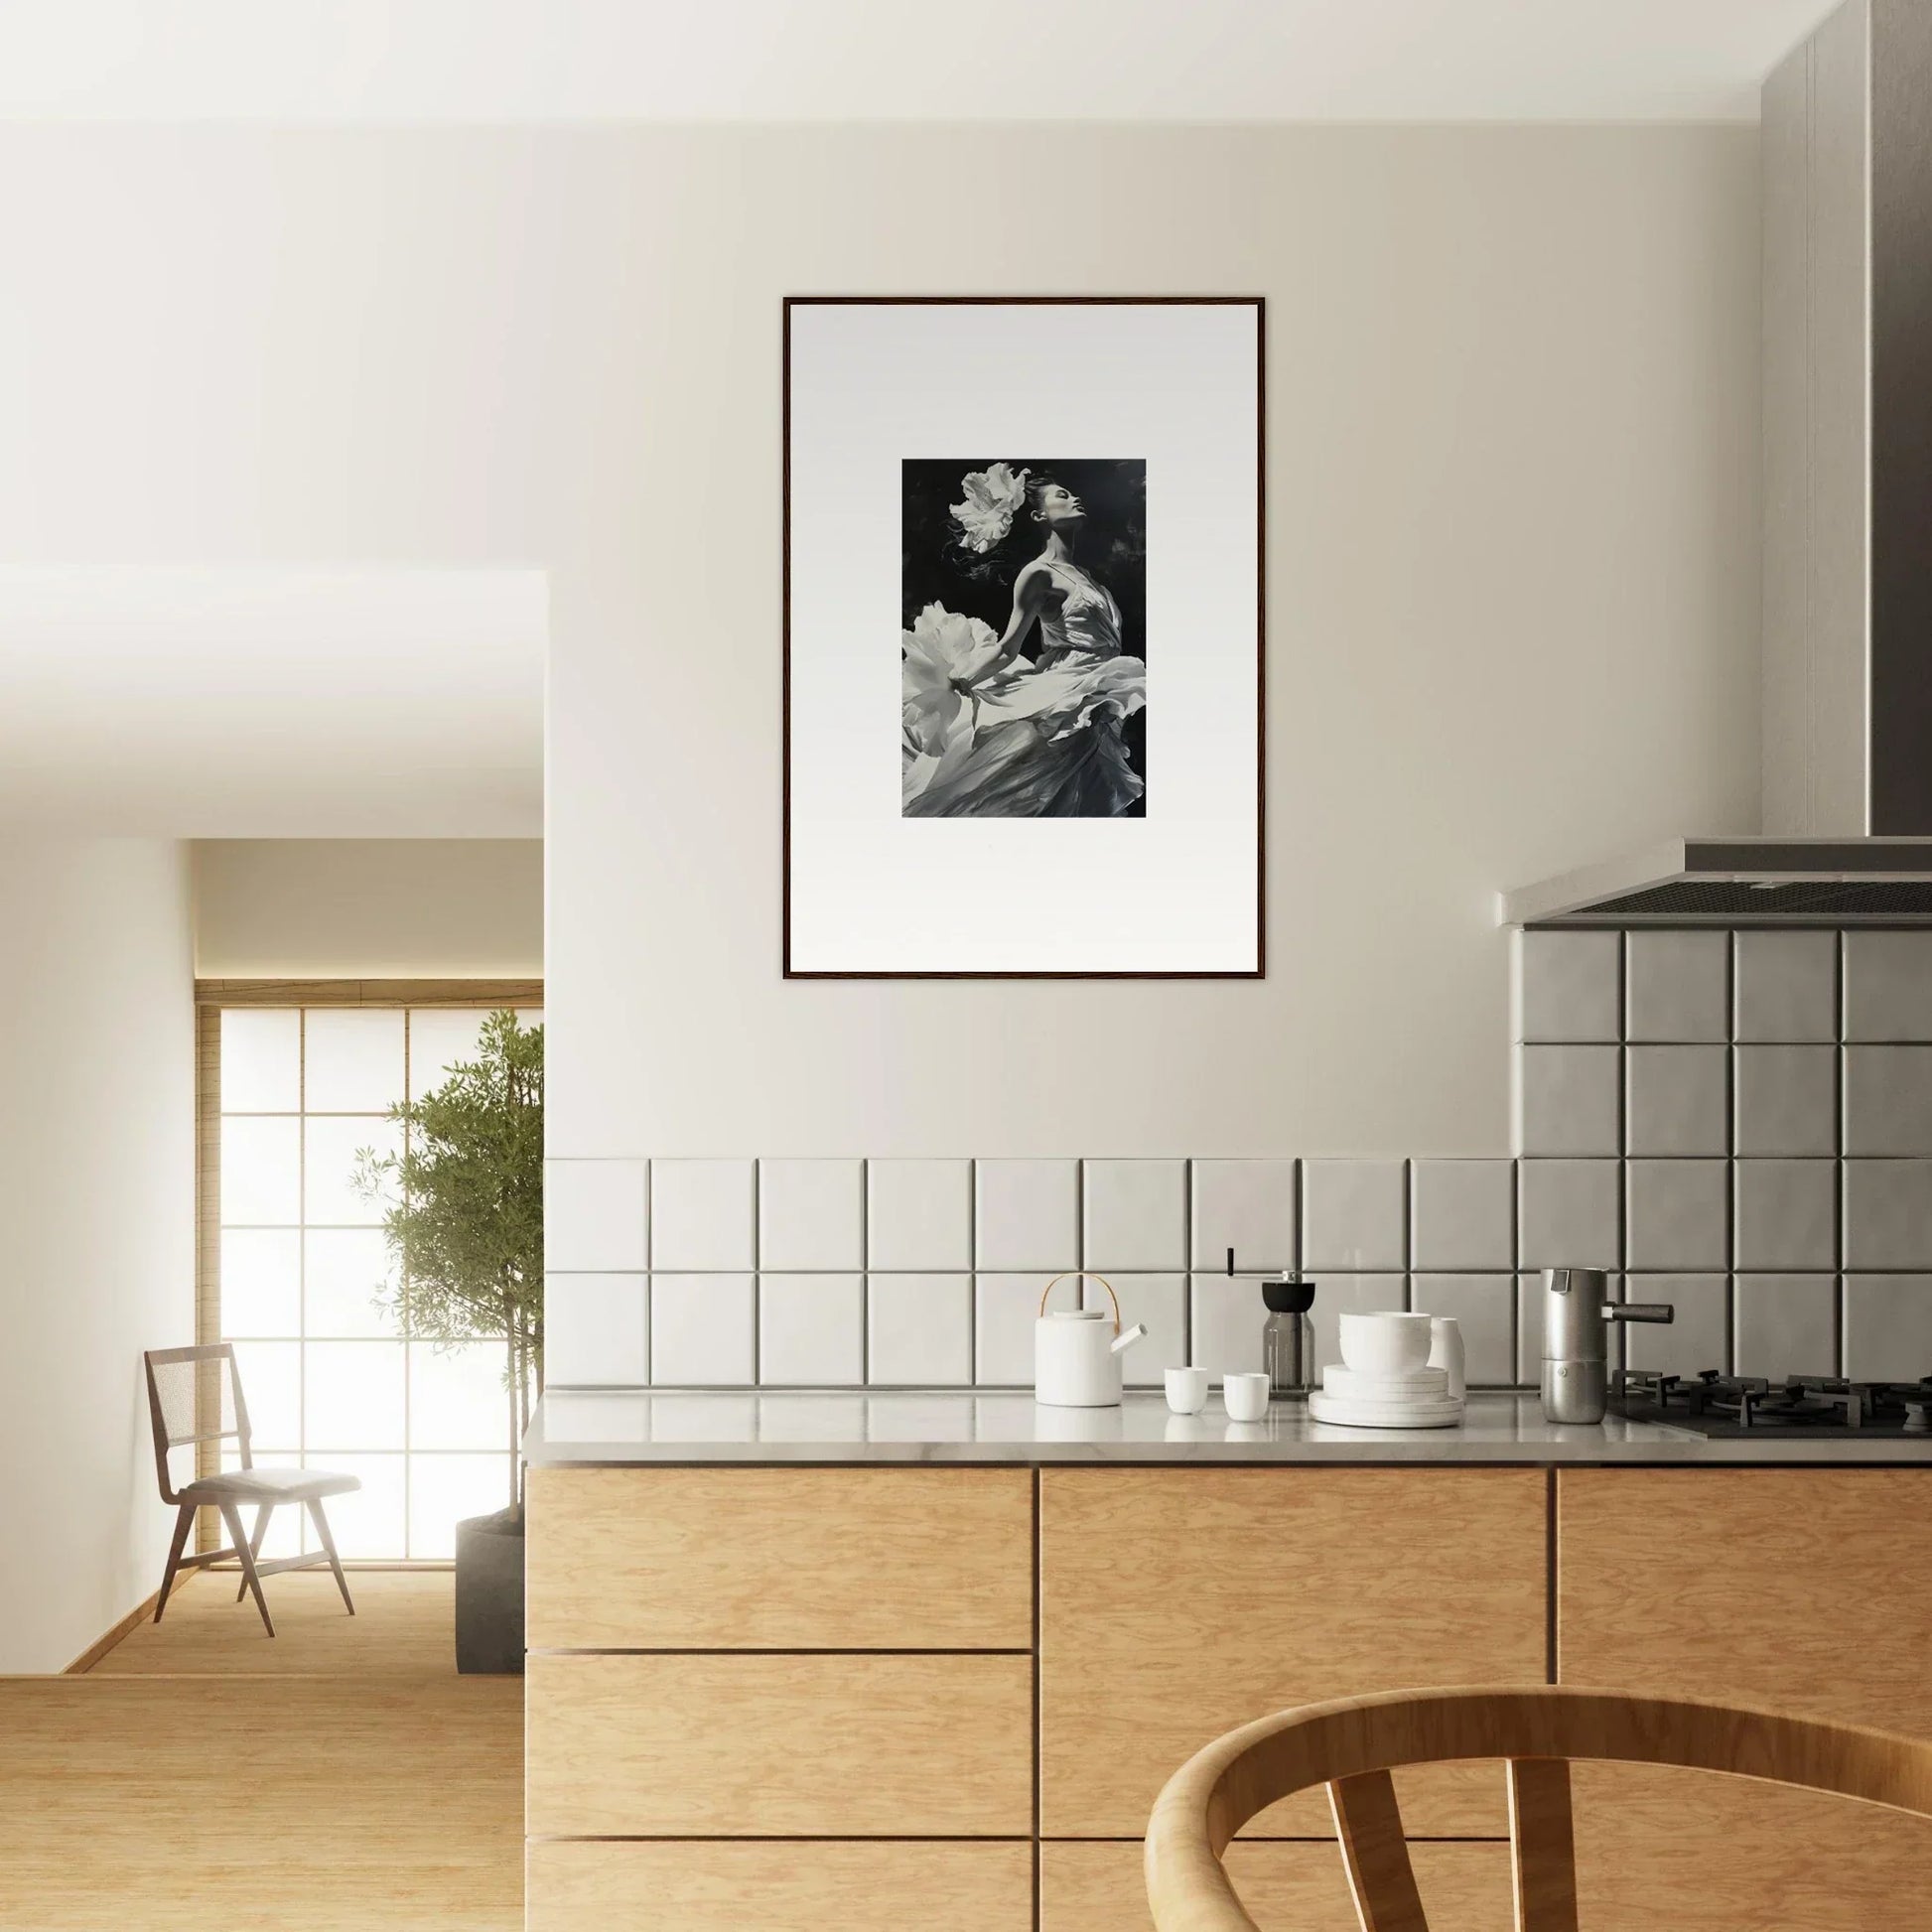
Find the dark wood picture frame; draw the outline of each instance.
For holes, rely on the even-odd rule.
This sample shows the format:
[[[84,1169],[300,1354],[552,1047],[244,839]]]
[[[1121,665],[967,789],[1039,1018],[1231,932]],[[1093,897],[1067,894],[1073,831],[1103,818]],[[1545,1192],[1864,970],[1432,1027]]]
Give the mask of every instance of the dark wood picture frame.
[[[1266,298],[1258,295],[1051,296],[817,296],[783,297],[781,341],[782,619],[781,730],[782,734],[782,863],[781,929],[782,977],[787,980],[1261,980],[1267,976],[1266,831],[1266,492],[1267,453],[1266,372]],[[821,970],[794,967],[791,944],[792,884],[791,869],[792,791],[791,699],[792,559],[791,353],[792,310],[817,306],[1122,306],[1243,307],[1256,311],[1256,521],[1257,543],[1256,625],[1256,947],[1254,968],[1183,970]]]

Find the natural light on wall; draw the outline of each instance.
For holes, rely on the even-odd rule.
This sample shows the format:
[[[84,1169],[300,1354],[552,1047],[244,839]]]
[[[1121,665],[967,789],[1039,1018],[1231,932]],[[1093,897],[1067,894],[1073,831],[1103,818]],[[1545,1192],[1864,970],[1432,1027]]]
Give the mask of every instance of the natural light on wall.
[[[448,1559],[458,1519],[502,1507],[511,1498],[513,1435],[502,1342],[483,1339],[451,1346],[404,1340],[391,1302],[397,1289],[380,1226],[382,1203],[364,1198],[351,1179],[357,1150],[395,1151],[400,1130],[384,1116],[391,1104],[431,1092],[450,1063],[472,1055],[483,1008],[228,1008],[220,1013],[220,1299],[222,1338],[233,1341],[258,1463],[303,1463],[354,1473],[363,1487],[329,1504],[331,1522],[345,1559]],[[298,1535],[314,1536],[300,1511],[281,1511],[274,1520],[265,1554],[294,1554]]]

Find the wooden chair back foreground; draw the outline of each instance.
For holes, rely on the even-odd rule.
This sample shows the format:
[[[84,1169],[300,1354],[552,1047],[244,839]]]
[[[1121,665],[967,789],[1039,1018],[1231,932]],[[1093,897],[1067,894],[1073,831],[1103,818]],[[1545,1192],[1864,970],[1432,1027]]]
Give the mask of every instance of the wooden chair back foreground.
[[[1462,1759],[1506,1759],[1517,1932],[1578,1932],[1569,1764],[1574,1759],[1671,1765],[1734,1774],[1824,1791],[1932,1818],[1932,1743],[1875,1729],[1811,1722],[1757,1710],[1551,1687],[1408,1692],[1299,1707],[1225,1733],[1180,1767],[1157,1798],[1145,1843],[1146,1886],[1157,1932],[1260,1932],[1228,1880],[1221,1857],[1242,1826],[1268,1806],[1298,1791],[1327,1784],[1345,1865],[1363,1932],[1428,1932],[1389,1771],[1398,1766]]]

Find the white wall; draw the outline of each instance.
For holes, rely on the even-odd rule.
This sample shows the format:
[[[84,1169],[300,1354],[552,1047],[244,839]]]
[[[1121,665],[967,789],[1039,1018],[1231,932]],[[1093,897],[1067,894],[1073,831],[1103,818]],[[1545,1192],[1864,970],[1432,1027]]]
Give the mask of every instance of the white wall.
[[[0,135],[0,346],[33,374],[0,447],[0,544],[24,559],[535,562],[551,574],[548,964],[552,1152],[567,1155],[1489,1152],[1506,1147],[1506,946],[1491,924],[1491,892],[1675,831],[1750,831],[1756,819],[1757,220],[1755,135],[1742,128],[1003,128],[420,132],[11,129]],[[787,292],[1259,292],[1270,299],[1270,978],[1259,985],[791,984],[778,979],[778,299]]]
[[[187,847],[160,841],[0,841],[0,1223],[5,1243],[0,1282],[0,1672],[59,1671],[159,1585],[173,1518],[158,1497],[139,1351],[195,1339],[194,1033]]]
[[[196,970],[200,977],[542,977],[543,968],[543,846],[541,840],[254,840],[199,841],[194,849]]]

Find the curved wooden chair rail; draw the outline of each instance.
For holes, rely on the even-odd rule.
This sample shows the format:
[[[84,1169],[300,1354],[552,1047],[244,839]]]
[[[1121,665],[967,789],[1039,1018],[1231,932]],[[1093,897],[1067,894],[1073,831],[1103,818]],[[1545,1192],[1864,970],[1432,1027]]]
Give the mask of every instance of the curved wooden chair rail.
[[[1577,1932],[1569,1759],[1611,1760],[1707,1769],[1811,1788],[1932,1817],[1932,1743],[1873,1729],[1812,1722],[1756,1710],[1552,1687],[1515,1690],[1464,1689],[1397,1693],[1294,1708],[1225,1733],[1176,1771],[1157,1799],[1144,1845],[1147,1890],[1157,1932],[1260,1932],[1228,1880],[1221,1855],[1244,1824],[1284,1796],[1326,1783],[1362,1932],[1427,1932],[1390,1775],[1391,1767],[1458,1759],[1506,1759],[1518,1932]]]

